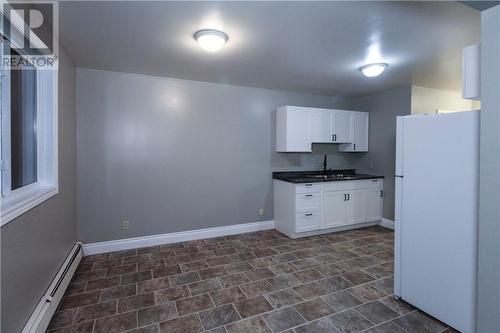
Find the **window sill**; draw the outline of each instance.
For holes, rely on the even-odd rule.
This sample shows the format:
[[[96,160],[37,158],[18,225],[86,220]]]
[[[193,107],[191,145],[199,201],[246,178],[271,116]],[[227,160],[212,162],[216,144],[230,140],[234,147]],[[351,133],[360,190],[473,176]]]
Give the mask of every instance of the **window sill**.
[[[1,219],[0,226],[3,226],[31,209],[47,200],[58,193],[58,188],[55,186],[47,186],[39,185],[25,192],[21,195],[6,198],[1,200]]]

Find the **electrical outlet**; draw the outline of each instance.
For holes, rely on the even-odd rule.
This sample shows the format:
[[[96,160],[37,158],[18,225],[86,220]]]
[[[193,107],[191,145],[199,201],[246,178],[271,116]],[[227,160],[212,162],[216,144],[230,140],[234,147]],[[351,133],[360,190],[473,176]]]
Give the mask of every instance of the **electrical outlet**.
[[[264,208],[259,208],[259,215],[262,216],[264,215]]]
[[[130,225],[129,221],[128,220],[124,220],[123,222],[122,220],[122,230],[128,230]]]

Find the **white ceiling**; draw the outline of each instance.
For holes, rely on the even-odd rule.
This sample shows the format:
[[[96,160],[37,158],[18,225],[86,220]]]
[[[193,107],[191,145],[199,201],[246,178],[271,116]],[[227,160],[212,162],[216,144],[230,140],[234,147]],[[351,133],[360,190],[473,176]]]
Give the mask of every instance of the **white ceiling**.
[[[110,2],[82,1],[69,1],[60,4],[60,28],[61,40],[77,66],[195,80],[277,89],[351,96],[379,91],[397,86],[412,84],[449,90],[460,90],[461,51],[464,46],[480,42],[480,12],[455,2],[210,2],[114,1]],[[230,38],[223,50],[213,55],[200,49],[192,37],[194,32],[206,28],[215,28],[225,31]],[[357,68],[367,62],[389,62],[389,68],[380,78],[368,79],[361,76]]]

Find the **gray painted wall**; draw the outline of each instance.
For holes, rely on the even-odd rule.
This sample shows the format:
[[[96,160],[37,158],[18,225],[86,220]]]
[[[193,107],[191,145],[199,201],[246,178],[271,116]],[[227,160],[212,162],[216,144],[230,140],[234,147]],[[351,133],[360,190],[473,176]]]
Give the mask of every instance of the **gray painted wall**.
[[[272,171],[290,169],[320,169],[323,153],[329,154],[331,168],[344,168],[354,165],[361,155],[338,153],[336,145],[316,145],[312,154],[280,154],[274,152],[275,107],[286,104],[322,107],[330,107],[344,102],[332,97],[164,78],[95,70],[77,69],[78,161],[78,237],[86,242],[93,242],[273,219]],[[130,221],[129,230],[122,230],[122,220]],[[264,216],[258,216],[258,208],[265,208]]]
[[[479,228],[478,267],[478,332],[482,333],[497,332],[500,326],[500,208],[500,175],[499,171],[500,161],[500,29],[500,5],[482,12],[481,45],[481,121],[480,153]]]
[[[1,228],[1,331],[6,333],[11,332],[20,332],[22,328],[63,262],[76,240],[76,109],[75,86],[75,68],[71,60],[61,47],[60,54],[59,79],[59,193],[55,196],[11,222]]]
[[[351,99],[352,108],[370,112],[369,146],[369,150],[361,159],[358,166],[359,170],[369,173],[381,174],[385,176],[384,181],[384,198],[383,217],[389,219],[394,220],[394,212],[395,190],[394,184],[395,162],[396,124],[396,116],[410,115],[411,111],[411,87],[407,86],[378,93]]]

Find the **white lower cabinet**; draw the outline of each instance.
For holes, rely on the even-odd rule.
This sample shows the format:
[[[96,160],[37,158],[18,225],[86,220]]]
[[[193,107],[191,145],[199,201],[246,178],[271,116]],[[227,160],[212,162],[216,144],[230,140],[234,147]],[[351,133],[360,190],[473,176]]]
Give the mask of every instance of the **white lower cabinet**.
[[[369,180],[359,180],[305,184],[295,184],[278,180],[274,180],[275,223],[276,229],[293,238],[319,233],[334,231],[338,229],[379,221],[382,217],[382,197],[383,183],[382,179],[371,179]]]

